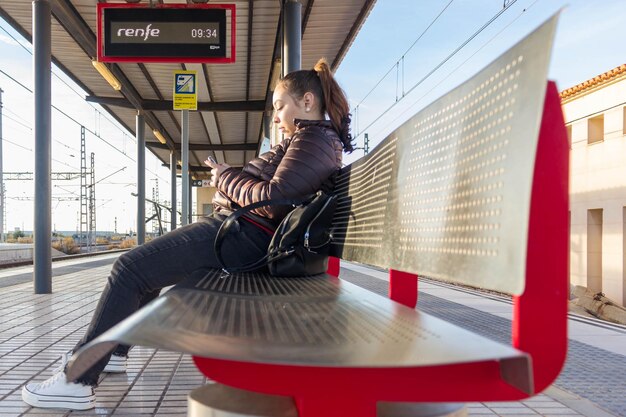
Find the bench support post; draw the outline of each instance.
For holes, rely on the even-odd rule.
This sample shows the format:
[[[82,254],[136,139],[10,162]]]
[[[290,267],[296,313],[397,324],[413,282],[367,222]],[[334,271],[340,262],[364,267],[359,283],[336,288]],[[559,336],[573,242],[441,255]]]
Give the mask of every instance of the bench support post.
[[[389,298],[394,301],[398,302],[412,308],[415,308],[417,303],[418,283],[418,275],[390,269],[389,274],[390,283],[389,286]]]
[[[549,82],[546,95],[543,115],[540,129],[533,184],[529,228],[525,292],[521,295],[513,298],[514,302],[512,331],[512,344],[517,348],[531,354],[533,360],[534,392],[539,393],[550,385],[558,375],[564,363],[567,349],[568,238],[568,177],[569,161],[568,142],[557,88],[553,82]]]
[[[328,262],[327,274],[333,276],[333,277],[337,277],[339,276],[340,268],[340,258],[334,257],[329,257]]]

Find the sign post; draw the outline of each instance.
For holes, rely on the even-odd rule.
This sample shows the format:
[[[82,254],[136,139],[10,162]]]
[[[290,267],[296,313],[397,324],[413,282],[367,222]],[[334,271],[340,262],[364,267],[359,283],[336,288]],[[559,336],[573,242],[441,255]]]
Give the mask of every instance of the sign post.
[[[191,194],[189,176],[189,167],[188,169],[189,161],[189,110],[181,110],[181,154],[182,158],[181,162],[182,194],[182,199],[181,203],[182,213],[181,225],[183,226],[189,224],[190,214],[190,205],[189,203]]]
[[[196,71],[179,71],[174,71],[173,96],[173,110],[181,110],[181,151],[182,159],[181,163],[182,191],[182,216],[181,225],[189,224],[191,211],[190,203],[191,199],[191,187],[189,179],[189,170],[188,166],[189,158],[189,110],[197,110],[197,76]]]

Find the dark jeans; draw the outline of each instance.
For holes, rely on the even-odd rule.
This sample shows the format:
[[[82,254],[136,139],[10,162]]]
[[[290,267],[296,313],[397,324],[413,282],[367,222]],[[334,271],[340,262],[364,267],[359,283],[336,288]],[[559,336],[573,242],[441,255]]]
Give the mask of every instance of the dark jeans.
[[[215,237],[224,217],[218,215],[204,218],[195,223],[181,227],[121,255],[114,264],[105,287],[86,333],[73,350],[75,352],[81,347],[123,320],[158,296],[162,288],[178,283],[196,270],[220,267],[214,253],[214,243]],[[236,232],[232,231],[224,240],[222,248],[222,255],[227,265],[239,265],[255,261],[265,254],[271,238],[266,232],[244,220],[240,220]],[[93,386],[97,385],[99,376],[111,357],[111,353],[98,362],[76,381]],[[119,345],[112,353],[121,356],[126,356],[130,346]]]

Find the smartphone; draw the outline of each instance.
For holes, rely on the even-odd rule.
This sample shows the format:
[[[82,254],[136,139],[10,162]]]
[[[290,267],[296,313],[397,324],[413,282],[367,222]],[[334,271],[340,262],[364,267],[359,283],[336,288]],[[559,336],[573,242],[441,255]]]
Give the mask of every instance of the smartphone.
[[[213,157],[209,155],[209,156],[206,158],[212,162],[212,163],[217,164],[217,161]]]

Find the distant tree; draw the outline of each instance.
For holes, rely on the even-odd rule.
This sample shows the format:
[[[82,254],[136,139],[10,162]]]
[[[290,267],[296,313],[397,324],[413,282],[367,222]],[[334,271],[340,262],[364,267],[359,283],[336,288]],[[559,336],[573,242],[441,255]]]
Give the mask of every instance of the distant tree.
[[[13,232],[13,238],[16,239],[20,238],[21,237],[25,237],[25,235],[23,231],[19,230]]]

